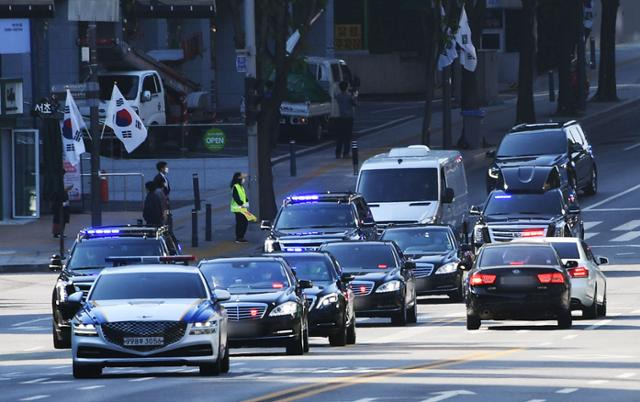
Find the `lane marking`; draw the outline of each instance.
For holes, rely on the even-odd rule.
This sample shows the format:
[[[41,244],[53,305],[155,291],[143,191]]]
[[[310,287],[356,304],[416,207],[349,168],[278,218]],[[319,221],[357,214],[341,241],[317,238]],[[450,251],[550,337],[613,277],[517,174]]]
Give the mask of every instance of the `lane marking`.
[[[359,399],[352,402],[370,402],[375,401],[378,399],[376,398],[363,398]]]
[[[640,237],[640,231],[631,231],[622,235],[610,240],[612,242],[623,242],[635,240],[636,238]]]
[[[626,379],[631,378],[636,376],[636,373],[630,372],[628,373],[624,373],[617,376],[617,378],[624,379]]]
[[[26,321],[12,324],[12,327],[17,327],[22,326],[26,324],[29,324],[42,321],[49,321],[53,319],[51,317],[47,317],[45,318],[34,319],[32,320]]]
[[[597,322],[590,326],[584,329],[587,330],[593,330],[599,327],[607,324],[611,322],[612,320],[605,319]]]
[[[588,382],[589,384],[598,385],[604,384],[609,382],[609,380],[593,380]]]
[[[632,211],[640,211],[640,207],[631,207],[627,208],[596,208],[588,210],[587,212],[611,212]]]
[[[628,151],[634,149],[638,147],[640,147],[640,143],[638,143],[627,147],[622,150],[624,151]]]
[[[589,233],[584,233],[584,240],[588,240],[600,234],[600,232],[587,232]]]
[[[60,365],[62,366],[57,366],[51,368],[53,369],[62,369],[70,367],[69,365]]]
[[[573,335],[568,335],[562,338],[565,340],[570,340],[575,338],[579,335],[575,334],[571,334]]]
[[[588,222],[584,222],[583,224],[584,230],[589,230],[594,227],[602,223],[602,221],[592,221]]]
[[[38,346],[29,348],[23,350],[23,352],[30,352],[42,349],[44,348],[41,346]]]
[[[375,131],[383,129],[394,125],[397,124],[408,121],[416,118],[416,116],[414,115],[409,115],[404,117],[393,120],[385,123],[355,132],[357,134],[366,134]]]
[[[49,396],[51,395],[37,395],[33,396],[20,399],[20,401],[30,401],[42,399],[51,397]]]
[[[634,191],[635,191],[640,188],[640,184],[635,186],[624,191],[609,197],[601,201],[582,209],[588,211],[593,209],[601,205],[603,205],[615,199],[625,195]]]
[[[41,378],[38,378],[26,381],[20,382],[20,384],[25,384],[25,385],[38,383],[41,382],[49,380],[51,378],[45,377]]]
[[[546,402],[546,399],[532,399],[527,401],[525,402]]]
[[[42,382],[42,384],[48,384],[46,385],[55,384],[62,384],[69,383],[72,381],[66,380],[54,380],[50,381]]]
[[[610,230],[617,231],[630,231],[640,227],[640,220],[633,220]]]
[[[569,394],[578,391],[578,388],[565,388],[563,389],[557,390],[556,393],[561,394]]]
[[[106,386],[104,385],[94,385],[92,386],[87,386],[78,388],[78,390],[92,390],[96,389],[103,388]]]
[[[640,314],[640,309],[636,310],[635,310],[630,313],[632,314]]]
[[[141,377],[143,378],[138,378],[129,380],[129,382],[141,382],[154,379],[157,377]]]

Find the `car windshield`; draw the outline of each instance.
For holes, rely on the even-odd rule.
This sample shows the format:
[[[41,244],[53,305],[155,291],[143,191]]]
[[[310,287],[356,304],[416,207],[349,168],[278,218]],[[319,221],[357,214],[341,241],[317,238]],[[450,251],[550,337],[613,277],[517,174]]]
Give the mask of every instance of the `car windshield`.
[[[91,268],[102,268],[108,265],[105,260],[107,257],[120,256],[163,256],[163,248],[160,240],[156,239],[130,238],[115,238],[90,239],[77,243],[73,250],[66,269],[77,270]]]
[[[276,230],[303,229],[341,227],[355,227],[355,218],[353,208],[350,204],[326,203],[302,203],[288,205],[282,209],[277,219],[275,227]]]
[[[132,100],[137,99],[139,78],[137,76],[125,75],[110,75],[106,76],[100,76],[98,77],[100,93],[100,100],[107,101],[111,99],[114,84],[117,84],[119,90],[127,100]]]
[[[331,253],[338,261],[344,272],[358,272],[364,270],[378,270],[397,268],[397,263],[391,245],[386,244],[382,245],[349,243],[334,243],[323,246],[323,250]]]
[[[540,131],[525,133],[510,134],[504,137],[497,152],[497,157],[506,157],[529,156],[552,154],[562,154],[567,152],[567,139],[565,133],[561,130],[550,130],[548,131]]]
[[[160,272],[143,273],[139,272],[110,274],[101,276],[96,282],[89,298],[91,300],[120,300],[143,299],[202,299],[208,297],[200,276],[196,273]]]
[[[551,244],[553,248],[554,248],[561,259],[579,259],[580,256],[577,244],[572,242],[552,242]]]
[[[499,247],[491,247],[484,249],[480,258],[478,266],[482,268],[500,266],[521,266],[525,265],[534,266],[560,266],[559,262],[552,248],[547,246],[503,246]]]
[[[498,193],[494,194],[490,197],[484,210],[484,215],[547,215],[561,215],[563,206],[561,196],[561,194],[555,191],[550,191],[542,194],[510,194]]]
[[[423,201],[438,201],[438,174],[436,168],[407,168],[405,169],[395,169],[363,170],[358,181],[357,192],[362,193],[367,202],[400,202]]]
[[[311,281],[315,283],[318,282],[331,282],[337,280],[335,269],[331,263],[329,257],[323,256],[313,257],[292,255],[290,256],[284,256],[285,259],[295,272],[298,279]]]
[[[452,242],[447,229],[425,228],[427,229],[388,229],[382,236],[381,240],[390,241],[395,241],[405,254],[438,253],[446,253],[454,249],[454,245]]]
[[[243,293],[255,293],[276,292],[291,286],[284,267],[280,262],[274,261],[258,261],[243,260],[239,261],[225,261],[206,263],[202,264],[200,268],[206,279],[212,289],[220,288],[225,289],[234,294]]]

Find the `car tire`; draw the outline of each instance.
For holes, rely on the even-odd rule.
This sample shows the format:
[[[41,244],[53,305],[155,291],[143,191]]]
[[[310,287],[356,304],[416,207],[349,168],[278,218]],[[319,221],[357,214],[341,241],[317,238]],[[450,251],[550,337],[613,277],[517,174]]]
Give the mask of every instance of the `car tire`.
[[[391,321],[392,325],[400,326],[404,326],[407,324],[408,312],[407,308],[405,303],[403,306],[401,311],[395,314],[391,317]]]
[[[592,171],[591,178],[588,185],[587,186],[584,191],[586,195],[594,195],[597,193],[598,185],[598,180],[597,171],[595,167],[595,165],[592,169]]]
[[[588,319],[593,319],[598,317],[599,315],[599,311],[597,299],[597,287],[594,294],[594,300],[591,306],[582,309],[583,317],[583,318]]]
[[[52,324],[52,331],[53,345],[55,349],[67,349],[71,348],[71,335],[70,328],[63,328],[59,329],[60,335],[59,335],[57,326],[54,319],[54,321]]]
[[[199,367],[199,374],[202,376],[217,376],[221,373],[222,369],[221,360],[219,357],[214,363],[210,363],[200,364]]]
[[[338,332],[334,334],[329,336],[329,342],[331,346],[337,347],[344,346],[347,344],[348,332],[348,328],[345,321],[342,327]]]
[[[304,344],[304,332],[302,328],[301,329],[297,337],[296,337],[289,342],[286,347],[286,355],[303,355],[305,347]]]
[[[357,336],[356,335],[356,322],[354,317],[351,324],[347,327],[347,344],[355,344]]]
[[[463,296],[462,281],[461,277],[457,282],[458,284],[458,288],[454,291],[447,294],[447,295],[452,302],[457,303],[462,302],[463,300]]]
[[[304,330],[303,335],[303,351],[304,353],[308,353],[310,349],[309,336],[308,328]]]
[[[417,323],[417,301],[416,301],[413,306],[408,310],[407,317],[407,322],[413,324]]]
[[[467,314],[466,319],[466,324],[467,330],[477,330],[480,328],[481,324],[481,320],[478,316],[472,315]]]
[[[607,311],[607,305],[606,288],[605,290],[605,295],[603,301],[604,302],[600,305],[598,310],[600,318],[601,317],[606,317]]]
[[[225,348],[224,356],[221,363],[221,373],[228,373],[230,369],[230,353],[228,345]]]
[[[73,378],[95,378],[99,377],[102,373],[102,366],[80,364],[74,361],[73,360],[72,366]]]
[[[557,320],[559,329],[570,329],[572,326],[572,319],[571,310],[569,309],[570,310],[565,310],[560,312]]]

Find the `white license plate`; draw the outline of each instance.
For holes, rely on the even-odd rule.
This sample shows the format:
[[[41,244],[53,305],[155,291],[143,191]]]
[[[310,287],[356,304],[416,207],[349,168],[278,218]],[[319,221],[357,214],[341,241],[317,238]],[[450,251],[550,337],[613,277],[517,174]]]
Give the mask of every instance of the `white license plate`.
[[[164,337],[124,337],[123,342],[124,346],[160,346],[164,345]]]

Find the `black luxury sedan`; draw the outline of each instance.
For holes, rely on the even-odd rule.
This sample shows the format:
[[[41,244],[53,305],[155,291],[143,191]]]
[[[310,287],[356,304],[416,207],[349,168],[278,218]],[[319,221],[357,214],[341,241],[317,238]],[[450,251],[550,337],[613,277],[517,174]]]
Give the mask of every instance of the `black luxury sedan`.
[[[337,260],[342,269],[342,274],[346,273],[354,275],[354,279],[348,284],[355,294],[355,308],[357,317],[390,317],[393,324],[402,326],[411,323],[417,322],[417,306],[415,282],[414,275],[415,263],[404,259],[400,250],[394,242],[368,241],[369,242],[348,241],[324,244],[319,250],[331,253]]]
[[[314,286],[303,291],[308,304],[309,314],[309,336],[328,337],[331,346],[342,346],[356,343],[356,322],[354,298],[353,292],[348,285],[349,281],[353,279],[353,275],[347,273],[340,274],[340,268],[334,257],[327,253],[315,252],[307,252],[303,253],[283,253],[278,255],[287,261],[298,279],[311,281]]]
[[[466,300],[467,330],[475,330],[479,328],[482,320],[557,320],[559,329],[568,329],[572,326],[571,305],[571,279],[566,269],[577,267],[576,261],[569,262],[564,266],[551,244],[531,243],[517,243],[486,245],[482,247],[466,282]]]
[[[500,173],[503,168],[522,166],[557,166],[560,170],[563,182],[577,191],[582,190],[589,195],[597,193],[598,182],[598,171],[592,147],[579,124],[575,120],[562,123],[523,124],[514,127],[502,140],[497,150],[487,152],[487,156],[494,159],[487,172],[487,192],[494,190],[499,181]]]
[[[228,338],[231,347],[285,347],[288,355],[301,355],[309,349],[308,313],[302,289],[311,288],[313,284],[305,280],[298,280],[287,263],[280,257],[246,257],[244,258],[223,258],[211,260],[204,260],[198,265],[213,291],[223,289],[230,293],[231,299],[223,304],[228,314],[229,323]]]
[[[473,262],[473,253],[468,245],[460,245],[451,227],[446,225],[431,225],[425,226],[390,227],[382,234],[381,241],[394,241],[402,250],[404,257],[414,261],[416,265],[414,273],[417,295],[448,295],[452,301],[462,301],[462,280],[464,272],[460,265],[466,265],[469,269]]]

